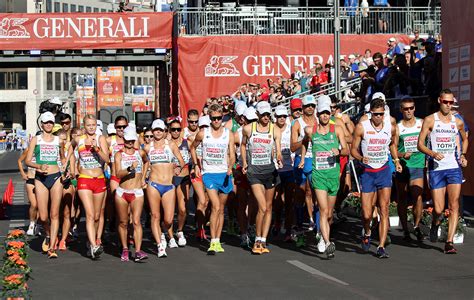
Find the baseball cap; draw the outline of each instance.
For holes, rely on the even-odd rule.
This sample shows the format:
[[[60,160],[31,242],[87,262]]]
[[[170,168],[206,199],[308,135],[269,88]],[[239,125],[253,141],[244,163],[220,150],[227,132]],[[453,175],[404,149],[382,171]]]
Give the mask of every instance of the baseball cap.
[[[55,117],[53,113],[49,112],[46,112],[42,114],[41,113],[40,120],[43,123],[49,122],[53,122],[54,124],[55,120]]]
[[[60,105],[62,105],[62,101],[57,97],[54,97],[50,99],[49,102],[53,104]]]
[[[388,42],[395,42],[396,41],[395,37],[390,37],[392,38],[389,38]]]
[[[372,99],[372,100],[377,99],[382,99],[384,102],[386,99],[384,94],[380,92],[377,92],[373,94]]]
[[[257,103],[256,108],[257,112],[260,114],[271,113],[271,107],[269,103],[265,101],[261,101]]]
[[[361,64],[363,63],[359,64],[358,69],[353,72],[359,73],[360,72],[367,71],[368,68],[366,64]]]
[[[256,111],[254,107],[249,107],[245,110],[244,115],[247,120],[254,120],[258,118],[257,114],[256,116]]]
[[[116,134],[116,130],[114,125],[115,124],[112,123],[108,124],[107,129],[107,134]]]
[[[206,116],[202,116],[199,118],[198,125],[199,127],[204,126],[210,126],[210,119],[208,115],[204,115]]]
[[[101,130],[102,132],[103,130],[103,122],[101,120],[97,120],[97,128]]]
[[[160,119],[157,119],[153,121],[152,126],[151,125],[152,130],[156,129],[160,129],[164,130],[166,127],[164,121]]]
[[[238,101],[235,106],[235,111],[238,116],[239,116],[243,115],[245,110],[247,107],[247,105],[242,101]]]
[[[350,59],[355,59],[356,58],[354,54],[351,54],[347,57]]]
[[[301,109],[302,107],[302,100],[299,98],[295,98],[290,101],[290,108],[291,110],[298,109],[298,108]]]
[[[136,127],[128,126],[124,129],[124,140],[130,141],[135,140],[137,140],[137,134],[135,128]]]
[[[331,105],[331,100],[329,96],[325,95],[320,95],[322,96],[319,96],[317,101],[318,103],[317,108],[318,106],[317,112],[319,113],[325,111],[329,111],[330,113],[331,109],[330,107]]]
[[[316,105],[316,103],[315,98],[311,95],[306,95],[303,99],[302,103],[304,107],[304,105],[307,105],[312,104]]]
[[[275,108],[275,116],[288,116],[288,112],[287,108],[283,105],[280,105]]]
[[[260,100],[267,101],[269,100],[269,93],[267,92],[263,92],[265,93],[262,93],[260,97],[262,99]]]
[[[454,97],[453,96],[453,101],[454,101],[453,105],[451,107],[456,109],[459,108],[459,104],[458,100]]]

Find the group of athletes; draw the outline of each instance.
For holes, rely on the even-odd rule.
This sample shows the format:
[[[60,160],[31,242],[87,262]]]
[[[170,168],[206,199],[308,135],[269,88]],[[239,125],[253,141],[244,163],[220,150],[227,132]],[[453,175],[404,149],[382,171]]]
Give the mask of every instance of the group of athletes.
[[[49,258],[58,258],[58,251],[66,250],[71,234],[76,235],[82,209],[86,222],[88,256],[95,260],[103,253],[102,238],[106,221],[116,226],[120,242],[122,261],[140,261],[148,257],[142,249],[143,232],[141,219],[143,213],[149,221],[159,257],[167,257],[166,248],[184,247],[187,242],[183,231],[187,217],[187,202],[193,198],[196,206],[196,238],[207,242],[206,225],[210,227],[210,243],[207,254],[224,253],[221,241],[226,205],[228,213],[228,233],[240,233],[241,245],[250,249],[253,254],[270,253],[267,242],[270,231],[284,232],[286,241],[296,240],[297,246],[304,246],[303,222],[309,220],[309,228],[317,233],[317,250],[330,258],[334,257],[336,247],[329,236],[334,213],[351,186],[350,161],[358,161],[364,170],[360,176],[363,230],[361,244],[364,251],[370,251],[374,219],[378,221],[378,243],[375,255],[380,258],[390,257],[385,249],[389,226],[388,214],[393,173],[397,184],[398,203],[405,239],[411,239],[406,217],[407,193],[411,193],[414,215],[414,234],[420,242],[424,237],[419,227],[423,207],[422,190],[427,176],[434,206],[429,240],[436,242],[438,227],[447,196],[450,213],[445,253],[457,253],[452,243],[459,216],[459,198],[463,178],[461,168],[467,166],[466,155],[468,144],[463,122],[451,113],[455,100],[450,90],[443,90],[438,98],[440,110],[422,120],[415,117],[415,101],[407,96],[399,103],[403,118],[398,124],[390,114],[383,94],[375,93],[365,113],[355,127],[349,117],[341,112],[336,100],[324,95],[316,99],[311,95],[291,100],[289,111],[284,105],[273,109],[267,101],[258,102],[255,107],[249,107],[243,102],[237,102],[232,112],[225,111],[219,103],[209,104],[206,116],[193,109],[188,111],[185,121],[180,118],[157,119],[141,133],[122,115],[107,127],[107,136],[98,129],[95,115],[85,115],[81,128],[72,128],[70,115],[61,116],[61,129],[54,132],[55,116],[47,111],[40,116],[41,128],[19,160],[20,171],[26,182],[27,195],[30,202],[28,235],[37,235],[41,224],[44,237],[42,248]],[[177,206],[177,224],[173,221]],[[23,172],[22,161],[29,167]],[[132,244],[135,249],[134,255],[129,250]]]

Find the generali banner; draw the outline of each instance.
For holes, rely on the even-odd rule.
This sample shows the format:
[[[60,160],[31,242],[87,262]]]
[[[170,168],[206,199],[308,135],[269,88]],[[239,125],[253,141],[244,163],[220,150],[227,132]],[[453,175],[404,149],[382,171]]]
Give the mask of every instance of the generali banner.
[[[179,102],[181,115],[186,115],[186,111],[192,108],[201,110],[207,98],[233,94],[242,83],[257,83],[264,84],[268,78],[274,79],[281,76],[289,78],[296,66],[309,70],[315,63],[333,62],[334,42],[332,35],[258,35],[253,36],[220,36],[198,37],[178,37]],[[341,35],[341,55],[347,56],[354,53],[363,54],[367,48],[373,53],[378,52],[386,53],[388,39],[393,35]],[[405,36],[397,36],[402,43],[409,44],[409,38]]]
[[[123,107],[123,67],[114,67],[100,68],[100,66],[97,70],[97,86],[98,108],[99,109],[103,107]]]
[[[463,169],[463,174],[466,181],[462,186],[462,190],[464,195],[474,196],[474,154],[473,148],[474,142],[472,131],[474,127],[474,74],[474,57],[474,24],[471,19],[474,14],[474,1],[452,0],[443,0],[442,5],[443,9],[442,18],[443,52],[442,58],[443,70],[443,88],[451,88],[460,105],[459,111],[468,125],[471,131],[468,136],[469,144],[469,150],[467,153],[468,167]]]
[[[37,14],[18,14],[12,13],[0,14],[0,50],[49,50],[60,49],[64,50],[83,49],[150,48],[171,48],[172,35],[172,21],[173,17],[171,11],[159,13],[59,13]]]

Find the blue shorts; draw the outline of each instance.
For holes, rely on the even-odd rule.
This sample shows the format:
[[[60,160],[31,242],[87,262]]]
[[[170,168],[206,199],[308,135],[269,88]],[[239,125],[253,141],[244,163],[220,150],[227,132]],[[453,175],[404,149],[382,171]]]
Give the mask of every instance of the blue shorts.
[[[431,189],[437,189],[445,187],[450,184],[462,184],[463,177],[461,168],[455,168],[451,169],[435,171],[429,171],[428,173],[429,181],[429,185]]]
[[[295,157],[294,164],[294,171],[295,183],[300,186],[305,185],[308,179],[311,184],[312,180],[312,158],[305,158],[304,168],[302,169],[298,168],[298,166],[301,161],[301,155],[300,157],[299,155]]]
[[[206,189],[211,190],[215,190],[222,193],[227,194],[231,193],[233,189],[233,183],[232,176],[228,175],[226,174],[228,173],[207,173],[203,174],[203,182],[205,186]]]
[[[399,182],[408,183],[411,181],[425,177],[424,176],[424,169],[422,168],[409,168],[403,165],[403,169],[401,173],[396,172],[396,177]]]
[[[295,183],[294,171],[285,171],[283,172],[278,172],[282,186],[283,185],[291,183]]]
[[[362,193],[368,193],[375,192],[378,190],[385,188],[392,188],[392,174],[390,168],[388,164],[379,169],[373,169],[366,167],[360,178],[362,189]]]

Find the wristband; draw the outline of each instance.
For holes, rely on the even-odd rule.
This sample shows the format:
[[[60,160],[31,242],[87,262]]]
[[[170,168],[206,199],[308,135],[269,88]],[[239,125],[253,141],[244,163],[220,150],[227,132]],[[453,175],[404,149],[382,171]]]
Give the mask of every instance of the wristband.
[[[398,158],[394,159],[394,162],[399,162],[400,160],[401,159]]]

